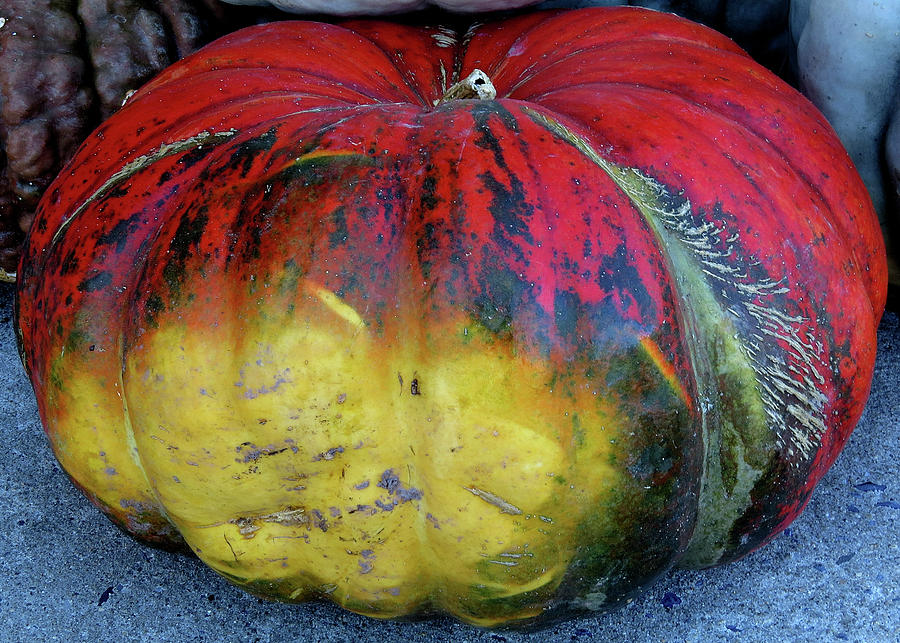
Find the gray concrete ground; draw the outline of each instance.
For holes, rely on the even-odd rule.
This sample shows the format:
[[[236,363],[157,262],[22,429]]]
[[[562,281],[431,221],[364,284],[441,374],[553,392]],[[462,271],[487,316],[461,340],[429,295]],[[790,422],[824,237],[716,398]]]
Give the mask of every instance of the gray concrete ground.
[[[844,452],[818,487],[805,513],[785,532],[764,549],[734,564],[701,572],[671,572],[641,598],[611,614],[573,621],[535,634],[482,631],[446,620],[405,623],[373,621],[325,604],[285,605],[260,601],[227,584],[192,557],[162,552],[140,545],[117,530],[75,490],[54,461],[41,430],[34,399],[15,350],[12,328],[12,286],[0,284],[0,477],[0,641],[171,641],[175,642],[386,641],[800,641],[900,641],[900,328],[897,315],[888,313],[880,327],[878,360],[872,394],[863,418]]]

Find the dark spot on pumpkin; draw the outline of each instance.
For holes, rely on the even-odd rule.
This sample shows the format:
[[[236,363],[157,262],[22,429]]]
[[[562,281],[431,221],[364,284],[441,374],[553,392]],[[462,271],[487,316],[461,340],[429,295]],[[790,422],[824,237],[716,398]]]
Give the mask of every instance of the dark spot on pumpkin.
[[[317,527],[323,532],[327,532],[328,528],[328,524],[327,520],[323,514],[317,509],[311,510],[312,522],[313,526]]]
[[[598,269],[593,281],[612,297],[618,310],[618,316],[634,319],[654,319],[658,317],[654,299],[643,286],[644,278],[631,259],[628,246],[623,242],[618,245],[613,253],[606,255]],[[637,307],[631,311],[632,306]]]
[[[165,305],[161,296],[157,293],[151,293],[147,298],[144,306],[146,322],[152,327],[156,327],[158,315],[165,310]]]
[[[411,382],[410,391],[412,395],[421,395],[418,379],[414,378]]]
[[[437,182],[437,178],[434,176],[428,176],[422,181],[421,190],[421,194],[420,201],[424,209],[432,210],[438,206],[441,200],[436,196]]]
[[[187,170],[204,159],[221,145],[223,139],[219,139],[215,136],[211,136],[203,140],[195,139],[195,145],[189,150],[177,159],[176,164]],[[210,167],[205,167],[201,173],[201,183],[205,183],[211,179],[211,173],[220,169],[217,165],[215,170]]]
[[[655,479],[666,474],[672,469],[673,463],[673,455],[666,445],[654,443],[645,447],[636,460],[628,469],[632,476],[643,482],[655,481]]]
[[[343,453],[345,448],[342,446],[336,446],[338,447],[333,447],[312,457],[312,461],[329,461],[335,459],[335,457]]]
[[[207,206],[202,205],[195,216],[191,216],[187,213],[183,214],[170,244],[169,249],[168,259],[163,269],[163,277],[174,300],[179,300],[181,293],[182,285],[187,274],[186,262],[191,255],[192,249],[198,246],[209,220]]]
[[[421,233],[416,240],[416,248],[418,263],[422,272],[423,279],[430,280],[432,263],[429,258],[439,246],[435,225],[431,222],[426,222],[421,228]]]
[[[132,234],[137,228],[143,216],[143,211],[136,212],[126,219],[120,221],[108,231],[101,235],[98,240],[98,245],[115,245],[117,254],[123,251]]]
[[[390,501],[386,503],[379,499],[375,499],[375,505],[384,512],[388,512],[393,511],[394,507],[396,506],[394,501]]]
[[[519,126],[515,116],[500,104],[494,101],[473,101],[471,108],[471,114],[480,135],[473,142],[480,147],[491,151],[498,167],[508,171],[508,167],[503,156],[503,146],[493,131],[491,118],[499,119],[503,127],[515,133],[519,133]]]
[[[367,223],[374,221],[377,215],[381,210],[378,208],[366,205],[361,205],[356,208],[356,212],[360,220]],[[393,209],[393,205],[389,203],[381,204],[386,211]]]
[[[234,462],[245,463],[255,462],[266,456],[276,455],[287,451],[289,447],[278,448],[273,445],[262,447],[258,447],[254,443],[246,442],[239,445],[235,450],[240,457]]]
[[[283,268],[279,277],[278,287],[278,293],[283,296],[292,296],[298,291],[300,280],[303,276],[304,272],[302,268],[297,264],[294,258],[290,258],[283,264]]]
[[[395,496],[400,503],[421,499],[423,495],[422,491],[416,488],[406,487],[399,478],[392,468],[383,472],[377,486],[386,490],[390,495]],[[392,510],[393,506],[386,505],[377,500],[376,503],[382,510],[388,511]],[[392,504],[396,505],[396,501]]]
[[[79,270],[79,265],[80,263],[78,254],[76,248],[70,248],[62,260],[60,265],[59,274],[62,276],[72,274]]]
[[[112,282],[112,273],[105,271],[103,271],[85,279],[79,283],[78,288],[79,292],[96,292],[107,288]]]
[[[492,198],[488,208],[494,220],[494,227],[490,238],[501,248],[514,252],[518,261],[524,261],[525,257],[521,247],[523,244],[534,245],[534,240],[530,232],[528,223],[534,215],[534,206],[527,201],[523,184],[517,177],[510,175],[510,187],[508,188],[489,171],[479,175]]]
[[[271,150],[278,139],[278,128],[273,126],[268,131],[261,135],[244,141],[237,145],[229,160],[227,167],[232,170],[238,170],[242,178],[246,177],[252,166],[254,161],[259,154]]]
[[[568,340],[573,343],[577,343],[577,322],[582,306],[581,301],[577,294],[570,291],[558,291],[555,292],[554,303],[554,313],[557,331],[560,337]]]
[[[475,321],[494,334],[507,332],[511,329],[515,313],[521,306],[531,288],[508,268],[497,268],[488,266],[482,269],[479,279],[479,287],[480,293],[473,299],[473,314]]]
[[[378,487],[386,489],[389,493],[393,493],[401,484],[399,478],[393,470],[392,468],[383,472],[381,478],[377,484]]]
[[[108,192],[102,194],[101,198],[105,200],[107,199],[118,198],[124,197],[128,195],[128,186],[118,185]]]
[[[349,235],[347,224],[346,210],[342,205],[333,211],[330,217],[333,227],[329,235],[329,248],[333,250],[338,247],[346,243]]]

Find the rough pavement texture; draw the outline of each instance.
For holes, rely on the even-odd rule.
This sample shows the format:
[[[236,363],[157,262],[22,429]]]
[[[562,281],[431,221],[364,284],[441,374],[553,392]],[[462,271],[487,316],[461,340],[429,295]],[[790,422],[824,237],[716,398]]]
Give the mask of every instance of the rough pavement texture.
[[[55,463],[41,429],[33,395],[17,356],[12,329],[12,285],[0,285],[0,487],[0,641],[171,641],[175,642],[386,641],[629,641],[867,641],[882,643],[900,640],[900,386],[900,322],[895,314],[886,315],[879,332],[880,353],[869,404],[845,451],[818,487],[804,514],[784,533],[760,551],[730,565],[701,572],[671,572],[641,598],[612,613],[574,621],[533,634],[483,631],[443,619],[406,623],[373,621],[325,604],[286,605],[263,602],[231,586],[190,556],[162,552],[139,544],[114,528],[73,486]]]

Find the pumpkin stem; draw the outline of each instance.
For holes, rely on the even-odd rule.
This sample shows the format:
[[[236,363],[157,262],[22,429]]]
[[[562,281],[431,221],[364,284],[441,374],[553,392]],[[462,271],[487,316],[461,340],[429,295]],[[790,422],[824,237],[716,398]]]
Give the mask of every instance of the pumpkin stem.
[[[434,102],[436,106],[453,100],[466,99],[491,100],[496,98],[497,93],[495,88],[487,74],[479,69],[476,69],[464,79],[454,84],[448,88],[442,98]]]

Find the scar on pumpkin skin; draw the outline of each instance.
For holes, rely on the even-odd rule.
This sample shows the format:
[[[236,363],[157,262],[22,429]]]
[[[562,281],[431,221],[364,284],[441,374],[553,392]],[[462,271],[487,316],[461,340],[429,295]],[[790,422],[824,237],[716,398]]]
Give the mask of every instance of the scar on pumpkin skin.
[[[516,515],[520,515],[523,513],[521,509],[492,493],[475,487],[464,487],[463,488],[486,502],[499,508],[501,513]]]
[[[355,309],[341,300],[339,296],[328,290],[310,282],[304,282],[304,289],[307,293],[317,298],[332,311],[352,326],[358,329],[365,329],[367,324]]]
[[[138,157],[125,165],[111,176],[76,208],[60,225],[50,241],[49,247],[55,246],[63,234],[80,213],[95,201],[101,198],[113,188],[152,164],[166,157],[199,147],[205,144],[217,144],[226,140],[237,134],[237,130],[233,128],[225,131],[211,133],[205,130],[189,138],[169,143],[164,143],[154,150]]]
[[[228,523],[232,524],[237,526],[240,534],[246,539],[252,539],[257,531],[263,526],[258,523],[274,523],[286,526],[308,525],[310,521],[305,509],[301,507],[288,507],[283,510],[267,514],[251,516],[244,516],[229,520]]]

